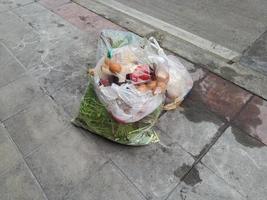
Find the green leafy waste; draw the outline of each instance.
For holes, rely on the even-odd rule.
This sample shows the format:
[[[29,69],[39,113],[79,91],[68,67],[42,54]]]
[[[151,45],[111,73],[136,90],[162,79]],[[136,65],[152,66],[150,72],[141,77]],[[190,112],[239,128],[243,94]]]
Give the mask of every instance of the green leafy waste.
[[[72,122],[77,126],[81,127],[115,142],[128,145],[146,145],[152,143],[158,142],[159,140],[158,136],[153,127],[160,115],[163,106],[158,107],[155,111],[141,120],[137,122],[124,124],[115,121],[109,113],[104,106],[98,99],[96,95],[93,87],[92,80],[90,80],[85,94],[81,102],[80,109],[78,115]]]

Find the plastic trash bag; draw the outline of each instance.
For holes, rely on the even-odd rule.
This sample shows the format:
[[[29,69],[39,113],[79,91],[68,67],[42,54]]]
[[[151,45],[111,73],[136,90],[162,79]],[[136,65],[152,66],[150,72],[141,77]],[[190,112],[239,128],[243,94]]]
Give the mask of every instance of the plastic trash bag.
[[[168,78],[168,68],[166,66],[165,60],[151,49],[147,48],[143,48],[139,45],[128,45],[116,49],[112,49],[112,58],[108,58],[105,54],[97,64],[95,68],[94,83],[96,93],[99,99],[116,120],[123,123],[130,123],[138,121],[154,111],[158,107],[162,104],[165,98],[165,91],[161,90],[155,84],[154,88],[159,90],[157,91],[149,88],[149,83],[154,81],[152,71],[157,75],[157,71],[164,71],[165,69],[166,78]],[[165,82],[167,88],[167,79]],[[107,66],[107,62],[109,62],[109,66]],[[111,67],[115,66],[114,69]]]
[[[167,96],[168,101],[181,102],[185,96],[192,88],[193,82],[187,71],[177,58],[172,56],[166,56],[164,52],[154,38],[147,39],[143,39],[131,33],[119,31],[106,30],[101,33],[101,38],[98,43],[97,64],[94,70],[94,76],[90,78],[90,82],[85,95],[81,102],[80,111],[77,117],[73,121],[73,123],[95,133],[122,144],[133,145],[143,145],[159,141],[159,139],[153,127],[159,116]]]

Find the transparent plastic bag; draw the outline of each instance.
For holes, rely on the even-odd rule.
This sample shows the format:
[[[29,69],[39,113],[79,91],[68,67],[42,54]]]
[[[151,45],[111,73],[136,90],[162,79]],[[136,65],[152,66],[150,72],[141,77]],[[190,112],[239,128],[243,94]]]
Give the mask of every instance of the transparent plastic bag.
[[[79,114],[73,121],[73,123],[95,133],[118,143],[130,145],[144,145],[160,141],[153,127],[161,112],[166,96],[169,101],[177,102],[182,100],[192,87],[193,82],[189,74],[185,68],[175,56],[167,56],[154,38],[146,39],[141,38],[132,33],[112,30],[104,30],[101,34],[98,44],[97,59],[97,63],[94,69],[94,76],[90,78],[90,82],[85,95],[81,103]]]
[[[157,77],[157,73],[165,75],[162,73],[168,74],[168,68],[166,67],[166,59],[161,56],[146,45],[146,48],[142,48],[138,45],[128,45],[112,50],[112,59],[107,58],[107,56],[103,56],[96,65],[94,78],[95,90],[99,99],[117,121],[125,123],[129,123],[138,121],[151,113],[162,104],[165,98],[164,90],[162,90],[155,85],[154,89],[149,88],[151,82],[155,81],[151,74],[154,73]],[[110,63],[114,63],[119,66],[122,66],[117,71],[106,66],[106,60]],[[110,78],[117,78],[116,83],[111,83],[115,80],[110,80]],[[167,87],[167,79],[165,83]],[[149,46],[149,43],[145,44]]]
[[[110,114],[102,103],[100,102],[95,93],[93,79],[89,77],[89,84],[87,88],[86,92],[81,102],[79,112],[76,118],[72,120],[72,123],[77,126],[81,127],[91,132],[106,138],[110,140],[121,144],[130,145],[136,146],[145,145],[158,142],[159,138],[153,127],[157,120],[162,110],[162,106],[159,107],[154,111],[150,114],[139,121],[134,123],[118,123]]]
[[[170,76],[169,81],[167,86],[167,90],[166,94],[168,98],[174,99],[178,98],[181,102],[187,94],[191,89],[193,85],[193,81],[189,73],[183,65],[176,56],[170,55],[166,57],[168,57],[169,74]]]

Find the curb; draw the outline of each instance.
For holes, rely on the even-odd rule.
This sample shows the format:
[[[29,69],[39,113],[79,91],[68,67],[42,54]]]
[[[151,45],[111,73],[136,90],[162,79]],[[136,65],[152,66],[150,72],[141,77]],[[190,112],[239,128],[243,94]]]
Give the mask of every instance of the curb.
[[[107,19],[143,37],[154,36],[160,43],[162,47],[177,54],[182,57],[215,73],[227,80],[228,80],[245,89],[267,100],[267,79],[265,75],[248,67],[243,66],[238,62],[241,55],[238,53],[220,45],[200,37],[182,29],[150,16],[117,2],[113,0],[73,0],[74,2]]]

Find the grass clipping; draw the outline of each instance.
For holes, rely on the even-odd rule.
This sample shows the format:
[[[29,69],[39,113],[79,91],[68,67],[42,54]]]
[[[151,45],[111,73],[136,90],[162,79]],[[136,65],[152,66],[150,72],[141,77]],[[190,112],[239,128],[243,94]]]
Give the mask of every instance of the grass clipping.
[[[154,131],[153,127],[158,119],[162,109],[162,106],[158,107],[155,111],[138,122],[132,123],[123,124],[118,122],[113,119],[104,106],[98,99],[95,93],[93,84],[91,78],[90,80],[86,92],[81,102],[80,109],[77,117],[72,121],[75,125],[83,128],[93,133],[97,134],[115,142],[127,145],[136,145],[134,146],[142,145],[146,145],[152,143],[158,142],[159,140],[157,133]]]

